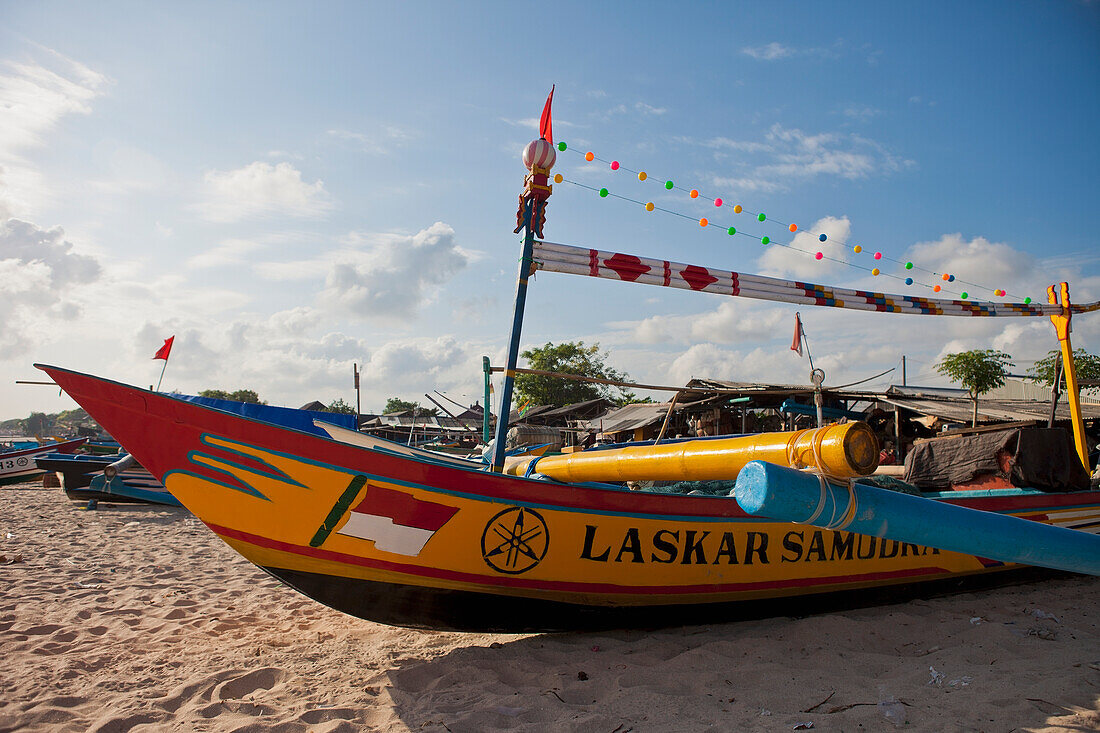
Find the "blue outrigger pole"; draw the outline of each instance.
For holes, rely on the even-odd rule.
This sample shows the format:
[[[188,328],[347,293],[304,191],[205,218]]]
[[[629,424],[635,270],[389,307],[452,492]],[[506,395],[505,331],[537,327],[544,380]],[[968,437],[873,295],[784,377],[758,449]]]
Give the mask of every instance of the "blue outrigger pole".
[[[524,192],[520,196],[515,233],[525,230],[524,240],[520,262],[511,334],[505,368],[492,460],[492,471],[503,472],[512,395],[518,358],[528,279],[533,270],[533,248],[536,235],[542,236],[546,203],[552,192],[548,179],[550,170],[556,161],[552,138],[551,119],[552,89],[545,104],[540,123],[540,138],[528,144],[523,153],[523,161],[529,172],[525,178]]]

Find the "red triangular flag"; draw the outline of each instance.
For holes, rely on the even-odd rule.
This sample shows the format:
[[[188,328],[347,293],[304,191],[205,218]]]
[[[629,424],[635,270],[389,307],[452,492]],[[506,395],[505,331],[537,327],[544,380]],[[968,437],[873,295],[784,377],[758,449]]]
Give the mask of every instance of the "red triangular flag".
[[[552,131],[551,108],[554,89],[554,84],[549,94],[542,113],[540,121],[540,137],[544,139],[549,143],[553,143]]]
[[[160,359],[167,361],[174,341],[174,335],[165,340],[163,346],[157,350],[153,358],[153,360]]]
[[[800,357],[803,355],[802,340],[802,329],[800,319],[800,315],[796,312],[796,317],[794,335],[790,349],[797,352]]]

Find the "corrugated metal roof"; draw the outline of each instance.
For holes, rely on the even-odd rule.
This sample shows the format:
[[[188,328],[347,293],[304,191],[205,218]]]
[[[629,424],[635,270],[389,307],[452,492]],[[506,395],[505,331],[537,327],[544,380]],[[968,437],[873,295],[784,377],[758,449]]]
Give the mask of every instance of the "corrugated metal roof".
[[[611,407],[611,402],[603,397],[571,404],[558,408],[551,409],[541,413],[541,417],[550,417],[567,416],[582,412],[595,410],[601,407]]]
[[[1050,412],[1050,403],[1030,400],[995,400],[978,398],[978,422],[1048,420]],[[923,414],[954,422],[969,423],[972,417],[973,405],[969,399],[925,399],[897,396],[887,396],[881,401]],[[1100,405],[1082,404],[1081,409],[1084,420],[1100,419]],[[1060,401],[1057,408],[1056,420],[1070,420],[1069,407],[1064,401]]]
[[[669,408],[668,403],[640,403],[628,405],[608,413],[600,418],[588,421],[587,428],[607,433],[614,433],[638,429],[662,421]]]

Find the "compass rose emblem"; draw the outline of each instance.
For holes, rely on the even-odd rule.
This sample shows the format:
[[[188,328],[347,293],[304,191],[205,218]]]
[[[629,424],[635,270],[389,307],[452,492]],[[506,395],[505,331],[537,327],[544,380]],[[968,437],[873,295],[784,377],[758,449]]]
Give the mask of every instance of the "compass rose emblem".
[[[523,507],[513,507],[497,514],[488,523],[482,536],[481,543],[483,558],[488,565],[499,572],[509,574],[521,574],[531,569],[541,561],[548,549],[548,529],[542,517],[536,511]]]

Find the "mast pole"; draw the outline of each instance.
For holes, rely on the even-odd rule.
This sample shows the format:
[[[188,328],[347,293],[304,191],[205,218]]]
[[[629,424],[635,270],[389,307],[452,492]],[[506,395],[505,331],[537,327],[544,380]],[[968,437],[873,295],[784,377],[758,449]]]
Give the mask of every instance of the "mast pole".
[[[540,122],[540,138],[529,143],[523,151],[523,162],[529,173],[525,176],[523,192],[520,196],[515,233],[526,230],[520,261],[511,335],[505,368],[491,467],[494,472],[503,472],[511,400],[518,358],[523,316],[529,275],[534,272],[533,247],[536,236],[542,237],[547,199],[553,191],[548,179],[550,170],[556,161],[552,135],[551,112],[553,87],[544,106]]]
[[[164,363],[162,367],[162,371],[158,380],[156,388],[154,391],[159,392],[160,388],[166,368],[167,362],[167,356],[164,360]]]
[[[524,206],[523,225],[526,231],[520,262],[511,333],[504,374],[499,413],[496,427],[492,466],[493,472],[503,472],[510,409],[519,349],[528,283],[528,278],[532,268],[534,233],[530,223],[534,201],[529,199]]]
[[[1049,316],[1055,328],[1061,347],[1062,362],[1066,381],[1066,396],[1070,409],[1072,430],[1076,449],[1086,473],[1091,473],[1088,457],[1088,451],[1080,405],[1080,398],[1070,336],[1072,312],[1070,306],[1068,282],[1061,282],[1056,293],[1054,285],[1048,287],[1048,303],[1061,306],[1061,313]]]

